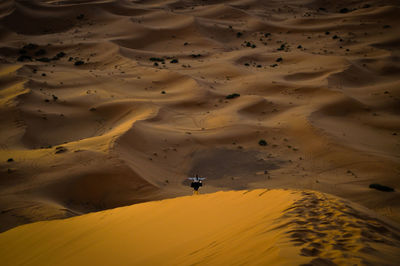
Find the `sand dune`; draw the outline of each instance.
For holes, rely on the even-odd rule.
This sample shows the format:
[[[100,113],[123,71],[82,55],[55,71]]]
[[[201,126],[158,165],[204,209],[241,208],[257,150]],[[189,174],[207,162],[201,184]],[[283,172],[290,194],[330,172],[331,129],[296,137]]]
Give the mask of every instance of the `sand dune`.
[[[399,3],[395,1],[284,1],[158,1],[138,1],[114,0],[105,1],[8,0],[0,2],[0,230],[4,231],[21,224],[48,219],[62,218],[147,201],[191,194],[184,178],[195,173],[209,177],[203,192],[237,189],[280,188],[310,189],[328,193],[354,201],[398,222],[400,206],[398,190],[400,145],[399,92]],[[369,189],[370,183],[378,183],[396,189],[390,193]],[[258,145],[261,138],[267,142],[266,146]],[[241,95],[235,98],[225,97],[236,93]]]
[[[68,219],[36,223],[15,228],[0,235],[0,253],[3,265],[184,265],[198,264],[203,265],[273,265],[396,265],[399,258],[400,244],[400,229],[377,217],[371,216],[370,211],[342,199],[311,191],[273,190],[261,190],[221,192],[204,195],[184,197],[129,206],[85,215]]]

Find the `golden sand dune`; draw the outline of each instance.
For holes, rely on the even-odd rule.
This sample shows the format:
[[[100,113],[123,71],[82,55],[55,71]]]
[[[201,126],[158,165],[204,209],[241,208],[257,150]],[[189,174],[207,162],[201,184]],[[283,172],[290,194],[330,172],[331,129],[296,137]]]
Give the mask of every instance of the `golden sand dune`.
[[[400,201],[398,181],[400,174],[399,63],[400,9],[398,1],[285,1],[198,1],[160,0],[144,1],[110,0],[105,1],[5,0],[0,2],[0,230],[4,231],[17,225],[45,219],[61,218],[141,202],[190,194],[184,178],[196,173],[207,177],[205,193],[228,189],[283,188],[314,189],[355,201],[399,222]],[[369,189],[370,183],[378,183],[396,189],[390,193]],[[267,145],[260,147],[259,140],[265,140]]]
[[[0,234],[0,254],[3,265],[192,265],[371,265],[397,265],[396,261],[400,260],[400,229],[375,216],[368,210],[344,200],[321,193],[309,191],[281,190],[260,190],[220,192],[196,196],[191,196],[139,204],[84,215],[68,219],[42,222],[21,226]]]

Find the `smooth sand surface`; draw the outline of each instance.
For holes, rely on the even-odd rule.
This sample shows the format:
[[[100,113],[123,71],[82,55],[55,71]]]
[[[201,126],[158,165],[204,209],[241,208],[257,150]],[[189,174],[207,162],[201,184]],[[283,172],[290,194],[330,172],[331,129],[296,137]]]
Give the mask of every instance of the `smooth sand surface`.
[[[394,221],[400,222],[400,159],[400,52],[400,9],[398,0],[344,1],[300,0],[284,1],[235,0],[231,1],[170,0],[166,1],[90,0],[1,0],[0,5],[0,232],[31,222],[69,217],[132,204],[187,195],[191,193],[186,178],[197,173],[208,178],[201,192],[266,188],[306,189],[332,194],[360,204]],[[384,192],[368,188],[372,182],[394,188],[395,192]],[[65,221],[87,222],[105,213],[100,213]],[[226,233],[233,239],[225,242],[226,248],[242,243],[231,235],[237,228]],[[208,235],[201,239],[203,247],[218,239]],[[198,247],[189,238],[188,254]],[[187,223],[211,217],[196,215]],[[241,226],[252,228],[253,216]],[[269,233],[264,236],[274,243],[280,242]],[[32,227],[22,227],[8,233],[12,234]],[[83,250],[95,251],[97,247],[86,246]],[[177,257],[176,263],[185,263],[185,258]],[[169,217],[169,211],[161,209],[165,217]],[[237,93],[241,96],[232,98],[226,96]],[[265,229],[273,225],[265,220]],[[157,222],[148,216],[155,228]],[[264,139],[267,145],[258,145]]]
[[[18,227],[0,234],[0,255],[3,265],[300,265],[396,265],[400,258],[400,229],[368,214],[369,210],[340,199],[317,192],[285,190],[260,190],[220,192],[138,204],[84,215],[63,220],[39,222]]]

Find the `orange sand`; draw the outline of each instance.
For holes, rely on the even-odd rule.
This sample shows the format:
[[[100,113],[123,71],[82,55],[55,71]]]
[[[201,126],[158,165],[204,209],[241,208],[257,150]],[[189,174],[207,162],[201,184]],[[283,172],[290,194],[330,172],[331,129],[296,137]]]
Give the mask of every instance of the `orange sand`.
[[[220,192],[204,195],[183,197],[167,200],[145,203],[84,215],[68,219],[42,222],[21,226],[0,234],[0,255],[3,265],[194,265],[296,265],[304,263],[336,263],[340,265],[349,265],[371,263],[375,265],[395,265],[400,258],[400,248],[399,229],[375,217],[371,216],[351,203],[315,192],[305,192],[286,190],[254,190],[252,191]]]

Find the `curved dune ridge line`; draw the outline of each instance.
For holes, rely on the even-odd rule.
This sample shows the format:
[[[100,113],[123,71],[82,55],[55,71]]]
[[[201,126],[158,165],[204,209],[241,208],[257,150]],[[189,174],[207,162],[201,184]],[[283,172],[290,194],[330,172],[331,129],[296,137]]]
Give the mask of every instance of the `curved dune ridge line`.
[[[399,76],[399,51],[400,22],[398,1],[322,1],[316,0],[276,1],[238,0],[233,1],[161,0],[142,1],[118,0],[31,0],[3,0],[0,4],[0,232],[22,224],[49,219],[63,218],[147,201],[187,195],[190,191],[186,178],[195,174],[207,175],[207,181],[202,190],[208,193],[230,189],[285,188],[310,189],[328,193],[360,203],[396,221],[400,221],[399,166],[400,161]],[[386,193],[368,188],[372,182],[393,188],[394,192]]]
[[[3,265],[190,265],[194,264],[201,265],[294,265],[310,263],[306,265],[366,264],[395,265],[400,253],[400,230],[350,203],[321,193],[309,191],[305,192],[290,190],[258,190],[249,191],[233,191],[191,196],[139,204],[85,215],[68,219],[42,222],[21,226],[0,234],[0,253]]]

